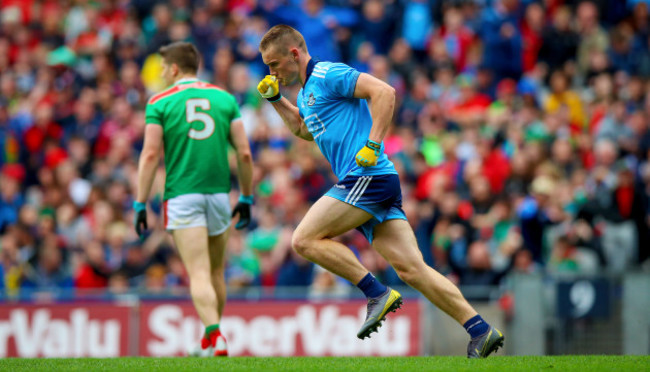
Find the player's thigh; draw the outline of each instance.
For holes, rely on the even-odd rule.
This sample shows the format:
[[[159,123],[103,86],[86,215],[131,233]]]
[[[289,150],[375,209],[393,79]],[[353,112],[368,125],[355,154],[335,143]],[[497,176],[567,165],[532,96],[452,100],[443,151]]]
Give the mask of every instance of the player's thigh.
[[[220,235],[227,231],[230,226],[231,220],[231,210],[229,196],[225,193],[217,193],[213,194],[204,194],[206,221],[208,230],[208,234],[210,237]]]
[[[228,229],[219,235],[209,236],[208,241],[209,252],[210,266],[212,272],[219,271],[223,271],[225,267],[225,252],[229,234],[229,230]]]
[[[209,277],[210,273],[210,257],[208,247],[208,234],[207,227],[193,227],[173,230],[172,235],[180,256],[190,277]]]
[[[206,212],[206,202],[203,194],[185,194],[170,199],[164,202],[164,219],[165,229],[171,232],[176,230],[197,227],[207,227]]]
[[[374,230],[374,239],[372,243],[374,249],[381,255],[395,268],[398,273],[411,270],[416,269],[425,264],[421,253],[418,247],[414,233],[408,221],[401,219],[391,219],[377,225]]]
[[[361,225],[372,218],[371,214],[361,209],[329,196],[323,196],[311,207],[299,225],[294,233],[294,241],[297,239],[318,239],[335,237]]]

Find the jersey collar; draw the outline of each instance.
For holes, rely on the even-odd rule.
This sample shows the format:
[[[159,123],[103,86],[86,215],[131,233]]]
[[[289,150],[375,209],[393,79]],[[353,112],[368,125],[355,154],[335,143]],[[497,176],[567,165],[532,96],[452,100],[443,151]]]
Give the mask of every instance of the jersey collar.
[[[180,79],[173,84],[175,86],[181,84],[197,82],[199,79],[195,77],[191,77],[193,78],[184,78]]]
[[[308,63],[306,70],[306,76],[305,81],[303,85],[303,87],[306,86],[307,83],[312,73],[314,68],[318,61],[315,61],[313,58],[309,60]]]

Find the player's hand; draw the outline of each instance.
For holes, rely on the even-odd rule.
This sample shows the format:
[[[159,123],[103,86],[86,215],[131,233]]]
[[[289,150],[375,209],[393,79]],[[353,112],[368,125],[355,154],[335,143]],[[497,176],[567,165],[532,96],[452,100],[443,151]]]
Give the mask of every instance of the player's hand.
[[[366,144],[357,154],[355,158],[358,166],[365,167],[376,166],[378,158],[381,152],[381,144],[371,140],[368,140]]]
[[[146,204],[140,202],[134,201],[133,208],[135,212],[134,219],[134,225],[137,235],[142,239],[145,232],[148,228],[146,216]]]
[[[233,219],[237,215],[239,215],[239,220],[235,226],[236,229],[239,230],[245,228],[250,224],[251,206],[254,200],[252,195],[246,196],[240,194],[239,200],[233,210],[232,215]]]
[[[263,98],[265,98],[270,101],[274,102],[280,99],[281,97],[279,90],[279,85],[278,81],[276,77],[271,75],[267,75],[258,83],[257,89]]]

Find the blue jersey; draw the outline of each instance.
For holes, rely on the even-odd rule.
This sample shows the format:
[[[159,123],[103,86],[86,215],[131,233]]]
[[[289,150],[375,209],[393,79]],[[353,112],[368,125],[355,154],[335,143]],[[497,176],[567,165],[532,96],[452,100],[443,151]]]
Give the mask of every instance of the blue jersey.
[[[360,72],[342,63],[318,62],[310,60],[308,66],[305,84],[298,94],[297,103],[300,114],[312,136],[323,154],[330,163],[334,173],[340,181],[348,175],[366,176],[388,174],[397,174],[393,164],[384,153],[384,147],[383,142],[377,165],[370,167],[361,167],[356,164],[355,157],[359,150],[364,147],[369,136],[372,124],[372,120],[368,105],[365,99],[358,99],[353,97],[356,84]]]

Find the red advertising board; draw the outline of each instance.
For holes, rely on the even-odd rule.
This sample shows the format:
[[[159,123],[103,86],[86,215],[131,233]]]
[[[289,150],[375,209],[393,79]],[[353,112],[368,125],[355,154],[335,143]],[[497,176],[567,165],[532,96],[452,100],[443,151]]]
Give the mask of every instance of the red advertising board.
[[[229,355],[234,356],[316,356],[333,355],[337,356],[390,355],[420,355],[420,317],[419,304],[415,301],[407,303],[405,307],[396,313],[390,314],[380,331],[364,341],[357,339],[356,334],[365,317],[366,301],[356,301],[321,303],[273,301],[251,302],[240,302],[230,301],[227,306],[221,328],[228,342]],[[140,307],[139,354],[147,356],[182,356],[199,341],[203,329],[191,302],[155,303],[143,302]]]
[[[197,345],[204,329],[190,301],[169,301],[165,302],[142,302],[138,305],[120,305],[112,303],[82,303],[33,305],[13,304],[0,304],[0,357],[114,357],[136,354],[147,356],[181,356]],[[356,339],[356,333],[365,318],[366,304],[362,301],[355,301],[320,303],[277,301],[245,302],[230,301],[226,308],[226,314],[222,320],[222,330],[228,341],[229,355],[234,356],[307,356],[420,355],[420,311],[418,301],[408,302],[404,308],[389,316],[379,333],[363,341]]]
[[[112,304],[96,304],[75,303],[69,304],[28,305],[16,304],[0,304],[0,357],[104,357],[125,356],[129,354],[128,341],[131,307]]]

